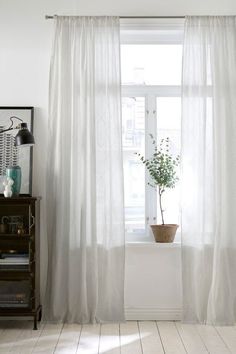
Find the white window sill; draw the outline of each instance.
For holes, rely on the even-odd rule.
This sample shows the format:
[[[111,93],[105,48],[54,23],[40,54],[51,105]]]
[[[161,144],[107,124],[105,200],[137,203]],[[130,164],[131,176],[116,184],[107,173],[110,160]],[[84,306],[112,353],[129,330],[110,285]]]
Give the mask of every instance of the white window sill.
[[[145,242],[126,242],[125,246],[129,248],[131,247],[134,248],[143,247],[148,248],[146,247],[154,248],[152,247],[159,248],[181,248],[181,244],[180,242],[166,243],[160,243],[149,241],[150,242],[145,241],[147,242],[143,241]]]
[[[154,237],[150,231],[148,235],[142,234],[141,235],[135,234],[126,234],[126,244],[130,245],[132,244],[143,245],[141,246],[147,245],[149,246],[160,245],[160,247],[169,247],[167,248],[174,247],[181,247],[181,232],[178,231],[175,236],[174,242],[172,243],[159,243],[155,242]],[[171,246],[174,245],[176,246]]]

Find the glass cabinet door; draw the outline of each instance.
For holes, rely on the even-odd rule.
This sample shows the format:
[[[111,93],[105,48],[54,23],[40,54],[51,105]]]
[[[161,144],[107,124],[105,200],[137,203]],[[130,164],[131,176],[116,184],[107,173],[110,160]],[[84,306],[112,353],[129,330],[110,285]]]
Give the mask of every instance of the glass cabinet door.
[[[13,205],[9,204],[5,204],[0,206],[0,236],[5,234],[10,235],[15,235],[22,236],[30,234],[30,230],[34,222],[34,218],[32,214],[30,204]]]
[[[26,308],[31,307],[32,300],[31,297],[31,284],[30,280],[0,280],[0,309],[3,308]]]
[[[0,272],[4,272],[4,277],[7,272],[31,272],[34,266],[34,239],[32,231],[34,224],[34,217],[33,217],[30,203],[18,203],[14,204],[5,200],[0,206]]]

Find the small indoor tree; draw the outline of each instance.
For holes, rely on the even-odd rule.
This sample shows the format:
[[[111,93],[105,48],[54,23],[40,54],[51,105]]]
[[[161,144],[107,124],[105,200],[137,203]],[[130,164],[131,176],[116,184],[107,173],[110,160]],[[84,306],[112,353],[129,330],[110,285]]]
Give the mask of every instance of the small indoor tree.
[[[178,180],[176,169],[180,162],[180,156],[173,157],[170,151],[170,141],[169,137],[161,140],[158,146],[153,136],[150,134],[151,139],[154,146],[154,151],[153,155],[149,158],[145,160],[145,157],[138,153],[137,154],[149,173],[151,180],[148,184],[157,190],[159,195],[159,204],[161,215],[162,222],[162,226],[166,225],[165,224],[164,219],[164,212],[162,204],[163,193],[167,190],[165,189],[174,188]],[[176,225],[176,230],[179,225]]]

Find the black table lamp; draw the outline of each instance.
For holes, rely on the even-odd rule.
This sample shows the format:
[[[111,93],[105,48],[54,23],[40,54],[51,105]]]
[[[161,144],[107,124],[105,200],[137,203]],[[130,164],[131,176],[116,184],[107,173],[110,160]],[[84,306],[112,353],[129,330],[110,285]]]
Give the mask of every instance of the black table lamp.
[[[28,130],[27,123],[23,122],[23,120],[15,116],[13,116],[9,118],[11,122],[11,125],[6,129],[0,130],[0,134],[11,130],[17,129],[19,130],[16,136],[15,137],[15,145],[18,146],[31,146],[35,144],[34,135],[33,137],[32,133]],[[16,119],[21,121],[21,123],[20,123],[14,127],[13,126],[14,124],[13,119]]]

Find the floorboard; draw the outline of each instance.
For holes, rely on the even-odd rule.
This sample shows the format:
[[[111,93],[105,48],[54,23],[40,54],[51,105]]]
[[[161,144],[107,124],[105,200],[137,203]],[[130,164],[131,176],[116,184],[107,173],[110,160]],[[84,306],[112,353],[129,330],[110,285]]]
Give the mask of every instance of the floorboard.
[[[154,321],[139,321],[138,323],[140,335],[143,354],[164,354],[164,351],[162,343],[159,334],[156,322]]]
[[[216,330],[213,326],[203,325],[197,325],[196,328],[206,347],[209,353],[218,354],[229,354],[230,352],[227,348],[226,344],[224,342]]]
[[[58,341],[55,349],[55,353],[58,354],[76,354],[79,343],[81,331],[81,325],[77,324],[65,324],[62,330]]]
[[[11,352],[12,352],[16,342],[24,330],[24,322],[18,321],[4,321],[1,325],[0,334],[0,353],[4,353],[5,354]]]
[[[93,325],[84,325],[82,326],[80,338],[79,343],[77,350],[77,354],[98,354],[100,337],[100,330],[101,326],[97,324]]]
[[[139,332],[138,325],[136,321],[128,321],[125,323],[121,323],[120,326],[120,338],[121,350],[121,354],[142,354],[142,349],[140,337]]]
[[[120,354],[120,331],[119,324],[104,324],[102,325],[101,326],[101,330],[99,348],[99,354],[104,354],[102,353],[111,354]]]
[[[179,322],[177,324],[176,322],[176,327],[181,338],[187,353],[192,354],[206,354],[209,352],[208,351],[197,330],[195,325],[189,324],[183,324]]]
[[[184,346],[180,336],[174,322],[164,321],[158,321],[157,323],[161,340],[166,354],[184,354],[186,353],[185,346]]]
[[[236,353],[236,331],[234,327],[232,326],[217,326],[215,327],[218,334],[221,338],[231,353]]]
[[[36,353],[53,354],[57,345],[63,326],[63,324],[56,324],[46,323],[42,331],[34,348],[32,352],[32,353]]]
[[[14,354],[31,354],[40,336],[45,324],[42,323],[38,325],[38,330],[33,330],[33,325],[32,321],[27,321],[22,325],[22,330],[20,334],[17,339],[16,339],[12,348],[12,352],[14,352]]]

